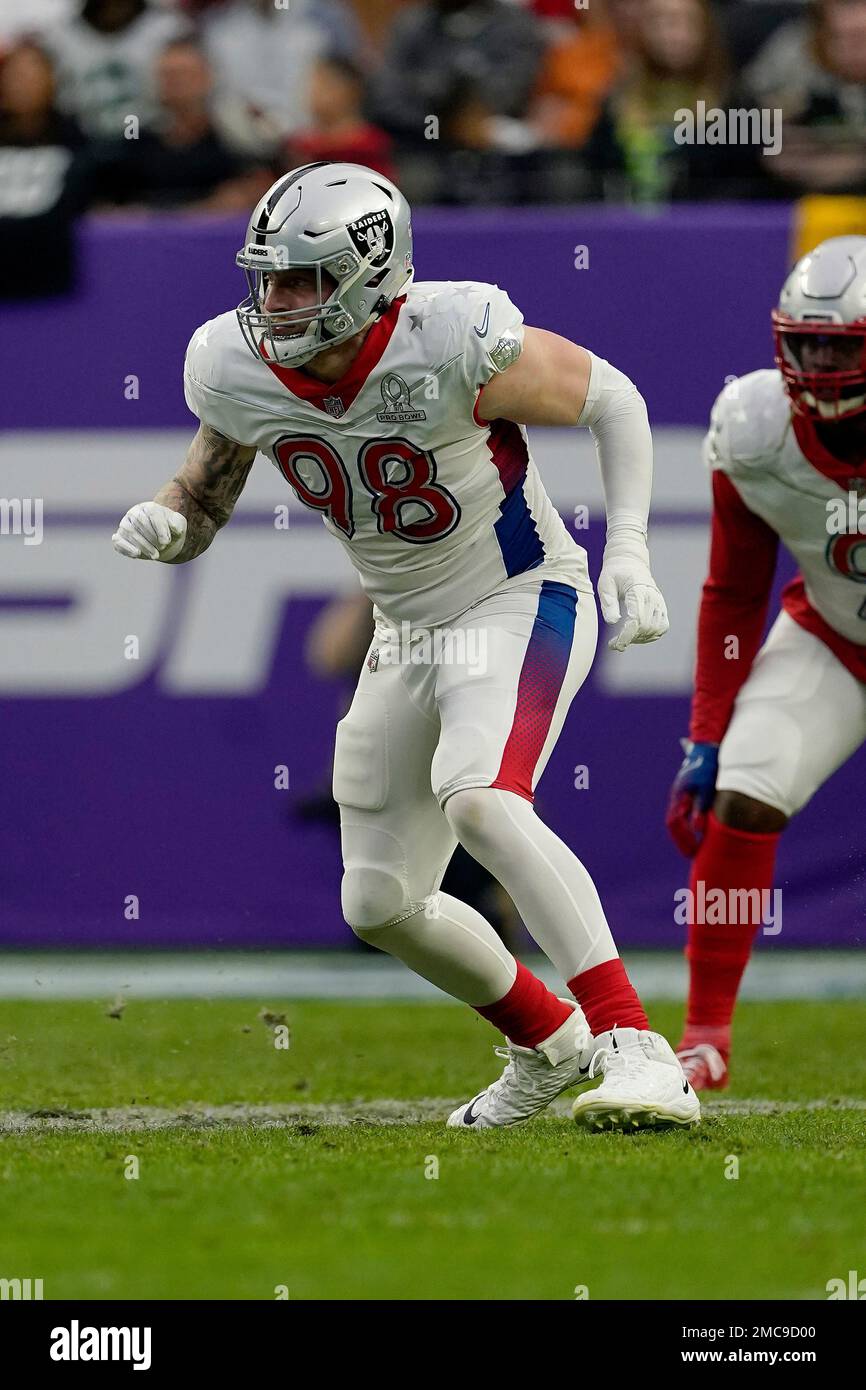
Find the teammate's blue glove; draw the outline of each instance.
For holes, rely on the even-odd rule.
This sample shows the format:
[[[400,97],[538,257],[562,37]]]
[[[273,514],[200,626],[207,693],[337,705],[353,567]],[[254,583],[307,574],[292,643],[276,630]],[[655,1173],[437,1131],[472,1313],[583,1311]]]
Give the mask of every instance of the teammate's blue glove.
[[[695,855],[702,841],[705,831],[707,814],[714,798],[718,764],[719,744],[707,742],[695,742],[682,738],[681,743],[685,756],[672,786],[666,818],[666,825],[674,842],[683,854],[690,858]]]

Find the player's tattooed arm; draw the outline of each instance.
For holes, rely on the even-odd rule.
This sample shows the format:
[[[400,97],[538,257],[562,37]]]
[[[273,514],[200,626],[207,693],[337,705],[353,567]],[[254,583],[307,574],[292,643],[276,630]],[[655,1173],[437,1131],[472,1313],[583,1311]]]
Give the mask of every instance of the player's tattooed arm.
[[[245,484],[257,452],[256,448],[239,444],[203,423],[192,441],[185,462],[172,479],[155,496],[154,501],[183,515],[187,522],[186,537],[182,548],[167,562],[177,564],[193,559],[207,549],[219,529],[227,523]]]

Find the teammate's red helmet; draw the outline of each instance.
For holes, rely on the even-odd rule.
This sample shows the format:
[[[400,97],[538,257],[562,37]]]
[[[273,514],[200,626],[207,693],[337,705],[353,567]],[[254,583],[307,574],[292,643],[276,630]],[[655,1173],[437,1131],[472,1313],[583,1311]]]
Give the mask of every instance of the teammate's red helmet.
[[[775,359],[795,411],[818,421],[833,422],[866,411],[866,236],[847,236],[827,239],[797,263],[784,284],[778,307],[772,313],[776,354]]]

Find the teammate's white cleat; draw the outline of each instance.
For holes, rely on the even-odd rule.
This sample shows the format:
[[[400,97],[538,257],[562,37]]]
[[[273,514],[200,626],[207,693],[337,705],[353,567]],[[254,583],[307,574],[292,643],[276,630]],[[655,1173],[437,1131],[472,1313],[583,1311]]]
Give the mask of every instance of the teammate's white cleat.
[[[661,1035],[650,1031],[622,1028],[600,1035],[594,1040],[597,1050],[590,1064],[590,1076],[604,1074],[599,1087],[578,1098],[574,1103],[572,1112],[576,1123],[594,1130],[613,1129],[630,1131],[643,1128],[688,1127],[700,1121],[700,1103],[671,1047]]]
[[[588,1081],[593,1048],[593,1039],[583,1013],[573,1000],[563,1000],[572,1007],[572,1014],[555,1033],[534,1048],[527,1048],[508,1042],[506,1046],[494,1048],[496,1054],[507,1059],[507,1064],[501,1076],[469,1102],[461,1105],[450,1116],[446,1125],[463,1129],[479,1129],[517,1125],[531,1118],[566,1090]]]

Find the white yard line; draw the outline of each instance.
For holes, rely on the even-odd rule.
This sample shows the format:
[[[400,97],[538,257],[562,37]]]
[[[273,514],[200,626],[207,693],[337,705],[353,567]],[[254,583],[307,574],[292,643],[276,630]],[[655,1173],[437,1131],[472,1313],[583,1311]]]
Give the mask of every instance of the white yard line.
[[[376,952],[285,952],[266,953],[226,952],[202,953],[34,953],[0,952],[0,999],[84,1000],[123,997],[141,999],[206,998],[394,1000],[452,1001],[394,960]],[[837,999],[866,997],[866,952],[785,952],[773,949],[757,953],[747,970],[742,994],[745,999]],[[685,998],[686,966],[680,953],[627,953],[626,963],[638,991],[649,1000],[677,1000]],[[526,963],[560,994],[564,986],[548,963],[527,956]]]
[[[382,1099],[366,1102],[295,1105],[198,1104],[181,1107],[133,1106],[68,1110],[0,1111],[0,1136],[35,1132],[100,1133],[180,1129],[221,1129],[239,1127],[293,1129],[305,1126],[326,1127],[414,1125],[427,1122],[442,1123],[462,1099],[425,1098],[409,1100]],[[705,1120],[733,1116],[775,1115],[827,1111],[866,1112],[866,1099],[844,1097],[831,1097],[806,1100],[738,1099],[704,1100],[703,1113]],[[571,1101],[565,1098],[555,1101],[546,1113],[564,1119],[570,1118]]]

